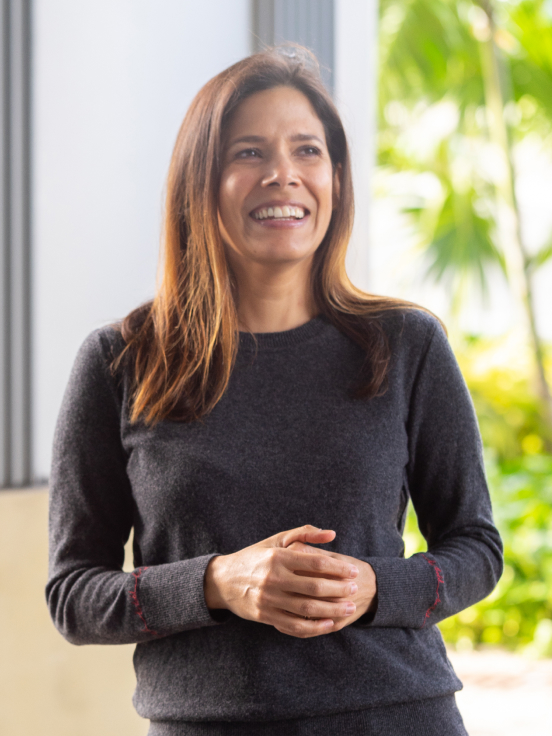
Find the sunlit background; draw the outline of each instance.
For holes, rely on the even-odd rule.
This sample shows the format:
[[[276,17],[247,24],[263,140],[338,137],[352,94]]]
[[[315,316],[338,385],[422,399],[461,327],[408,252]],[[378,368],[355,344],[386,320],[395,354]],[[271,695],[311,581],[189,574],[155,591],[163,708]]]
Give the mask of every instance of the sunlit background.
[[[178,127],[193,96],[210,77],[262,45],[297,40],[313,49],[346,125],[353,156],[357,219],[347,267],[353,282],[372,292],[405,298],[428,307],[444,321],[478,411],[496,520],[505,542],[506,570],[490,598],[440,624],[455,666],[470,668],[478,656],[496,656],[503,671],[532,672],[531,697],[552,683],[552,319],[552,0],[213,0],[2,0],[2,232],[0,350],[0,604],[0,732],[4,736],[75,736],[145,734],[148,725],[132,712],[132,647],[74,647],[63,641],[49,620],[45,605],[47,488],[53,428],[74,355],[89,331],[120,318],[154,293],[165,175]],[[540,700],[525,701],[525,721],[491,690],[465,705],[472,736],[508,735],[504,724],[493,730],[497,710],[503,710],[516,734],[551,734]],[[405,534],[407,556],[425,547],[412,513]]]
[[[381,0],[379,32],[379,85],[378,166],[375,173],[372,228],[373,288],[419,301],[444,319],[473,396],[480,422],[496,516],[506,547],[506,568],[499,586],[487,600],[440,624],[446,640],[465,650],[477,644],[497,644],[535,656],[552,654],[552,418],[550,345],[552,328],[552,3],[543,1],[475,3],[440,0]],[[409,548],[417,551],[421,541],[411,518]]]

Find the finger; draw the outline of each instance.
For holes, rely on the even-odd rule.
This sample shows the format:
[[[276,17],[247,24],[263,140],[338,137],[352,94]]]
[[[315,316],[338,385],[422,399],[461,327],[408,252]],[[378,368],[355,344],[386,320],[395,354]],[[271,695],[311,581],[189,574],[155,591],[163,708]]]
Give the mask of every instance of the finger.
[[[337,552],[336,553],[296,541],[286,548],[297,551],[301,551],[307,553],[313,553],[324,554],[331,557],[338,558]]]
[[[276,629],[282,633],[299,638],[309,638],[322,635],[331,632],[334,626],[334,621],[331,619],[308,620],[302,617],[280,609],[273,624]]]
[[[302,596],[291,596],[285,603],[284,610],[307,619],[329,619],[342,618],[348,616],[352,616],[356,610],[356,604],[349,600],[329,601]]]
[[[355,595],[358,591],[358,587],[354,580],[350,578],[346,581],[339,577],[331,578],[320,576],[314,573],[305,573],[301,575],[294,573],[285,576],[278,588],[286,594],[289,594],[318,599],[342,599]]]
[[[312,571],[307,571],[295,570],[294,575],[301,577],[307,577],[338,581],[341,582],[345,579],[340,575],[335,575],[328,573],[319,573]],[[355,578],[351,577],[347,580],[351,581],[355,580]]]
[[[359,569],[354,565],[341,559],[332,556],[320,554],[314,554],[310,552],[301,552],[290,550],[285,550],[291,553],[282,559],[284,566],[293,571],[310,571],[324,574],[335,575],[346,578],[353,578],[359,575]]]
[[[283,532],[276,536],[278,546],[286,547],[294,541],[304,542],[317,540],[318,543],[325,543],[334,539],[336,533],[332,530],[322,530],[310,525],[305,526]]]

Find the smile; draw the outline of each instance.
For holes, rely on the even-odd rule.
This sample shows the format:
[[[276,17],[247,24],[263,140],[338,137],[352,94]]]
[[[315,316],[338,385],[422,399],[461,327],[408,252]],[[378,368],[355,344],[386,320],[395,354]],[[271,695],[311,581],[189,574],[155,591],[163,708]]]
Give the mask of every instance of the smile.
[[[257,220],[263,220],[267,219],[278,220],[299,220],[305,218],[305,211],[302,207],[297,207],[285,205],[281,207],[277,206],[264,208],[254,211],[251,216]]]

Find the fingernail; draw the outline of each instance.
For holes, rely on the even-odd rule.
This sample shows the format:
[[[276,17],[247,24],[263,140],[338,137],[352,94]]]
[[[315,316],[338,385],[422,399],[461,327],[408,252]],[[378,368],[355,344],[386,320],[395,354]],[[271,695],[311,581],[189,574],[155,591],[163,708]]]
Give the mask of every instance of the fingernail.
[[[346,605],[346,612],[350,614],[352,613],[356,610],[356,606],[353,604],[350,603]]]
[[[350,567],[350,576],[354,577],[358,575],[359,573],[359,569],[354,565]]]
[[[327,621],[324,623],[324,627],[328,629],[334,626],[334,621],[332,620],[329,621]]]
[[[357,593],[358,591],[358,587],[357,585],[353,583],[350,587],[350,594],[353,595]]]

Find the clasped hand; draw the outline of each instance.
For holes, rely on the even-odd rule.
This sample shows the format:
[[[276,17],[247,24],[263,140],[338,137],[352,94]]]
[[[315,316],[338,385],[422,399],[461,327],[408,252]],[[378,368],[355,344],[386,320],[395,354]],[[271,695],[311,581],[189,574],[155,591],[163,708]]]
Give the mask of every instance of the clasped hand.
[[[232,554],[213,557],[206,570],[204,582],[205,599],[209,609],[226,608],[242,618],[272,625],[280,632],[300,638],[307,638],[337,631],[350,624],[375,607],[377,590],[375,573],[369,564],[352,557],[316,548],[310,545],[328,543],[336,537],[333,530],[320,530],[310,525],[306,526],[280,533]]]

